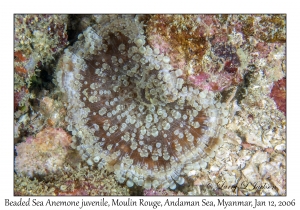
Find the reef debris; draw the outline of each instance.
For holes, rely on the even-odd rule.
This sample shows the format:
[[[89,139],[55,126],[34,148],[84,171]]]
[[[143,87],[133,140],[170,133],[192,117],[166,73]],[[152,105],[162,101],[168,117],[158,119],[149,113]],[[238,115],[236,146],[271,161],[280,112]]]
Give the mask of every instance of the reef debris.
[[[17,91],[23,86],[30,87],[32,77],[35,76],[37,71],[39,71],[38,67],[44,64],[48,64],[54,60],[54,56],[58,54],[68,43],[68,38],[66,30],[68,15],[36,15],[32,14],[28,15],[23,15],[19,14],[14,16],[15,20],[14,41],[14,68],[15,72],[14,77],[14,90]]]
[[[68,15],[52,15],[48,14],[42,15],[35,15],[29,14],[23,15],[19,14],[15,16],[15,35],[14,39],[15,49],[15,55],[18,59],[18,61],[26,61],[34,56],[33,60],[38,61],[44,62],[48,62],[53,59],[54,54],[62,50],[68,43],[68,38],[66,30],[67,25],[68,21],[67,22]]]
[[[42,72],[44,73],[47,69],[53,68],[52,65],[56,62],[55,59],[68,43],[67,29],[68,19],[68,15],[53,15],[47,14],[43,15],[31,14],[16,14],[14,17],[14,106],[15,142],[20,142],[22,137],[36,134],[38,132],[43,128],[43,119],[39,120],[40,116],[38,112],[34,112],[34,106],[32,103],[36,98],[41,99],[36,95],[45,90],[37,90],[35,84],[45,85],[41,78]]]
[[[66,111],[63,105],[60,101],[52,99],[53,98],[47,97],[43,97],[40,101],[40,113],[42,114],[46,124],[49,126],[54,127],[59,127],[64,125],[65,124],[64,119],[66,115]]]
[[[147,39],[150,46],[159,50],[170,58],[170,64],[175,68],[183,69],[183,76],[195,85],[202,90],[218,91],[219,92],[225,89],[231,85],[236,85],[242,83],[242,73],[244,70],[241,66],[239,58],[236,52],[236,48],[230,44],[229,39],[225,34],[222,25],[216,16],[210,15],[154,15],[148,20],[146,29]]]
[[[177,191],[177,192],[165,189],[145,189],[143,193],[144,193],[144,196],[181,196],[185,194],[179,191]]]
[[[14,196],[33,196],[37,195],[52,196],[120,196],[128,196],[129,192],[128,188],[120,186],[115,180],[113,175],[107,173],[102,170],[90,170],[88,166],[80,166],[72,167],[68,164],[64,164],[62,168],[54,174],[50,173],[44,176],[42,180],[36,178],[30,179],[24,176],[15,174],[14,177]]]

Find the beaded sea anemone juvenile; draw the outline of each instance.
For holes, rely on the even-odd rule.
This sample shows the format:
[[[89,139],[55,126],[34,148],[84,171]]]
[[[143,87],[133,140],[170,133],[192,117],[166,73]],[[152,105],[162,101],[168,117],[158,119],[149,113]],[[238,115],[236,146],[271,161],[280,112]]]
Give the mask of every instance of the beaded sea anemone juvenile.
[[[218,102],[214,99],[214,93],[210,91],[201,91],[187,82],[187,76],[183,70],[174,68],[169,64],[170,58],[160,53],[158,49],[153,49],[147,45],[142,23],[130,15],[122,16],[108,15],[110,16],[99,16],[96,24],[86,29],[75,44],[67,49],[59,62],[57,72],[57,82],[62,91],[66,94],[68,103],[66,120],[69,124],[67,129],[73,133],[73,146],[76,145],[82,157],[90,165],[94,165],[114,172],[117,180],[121,183],[126,182],[127,186],[131,187],[135,184],[147,189],[161,187],[175,189],[177,184],[182,185],[185,181],[184,176],[191,171],[205,168],[210,158],[214,156],[214,151],[222,141],[223,125],[227,124],[228,111],[225,105]]]

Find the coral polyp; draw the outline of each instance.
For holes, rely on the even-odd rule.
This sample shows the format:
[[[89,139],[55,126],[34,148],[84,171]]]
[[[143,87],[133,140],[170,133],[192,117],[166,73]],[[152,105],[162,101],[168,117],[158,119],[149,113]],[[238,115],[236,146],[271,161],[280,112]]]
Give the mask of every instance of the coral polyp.
[[[190,170],[205,168],[210,158],[214,156],[214,151],[222,142],[222,126],[228,123],[228,110],[225,105],[215,101],[213,91],[200,91],[186,80],[181,69],[175,68],[170,64],[170,58],[162,53],[158,48],[152,48],[146,44],[143,27],[133,16],[110,16],[99,16],[96,24],[86,29],[75,44],[67,49],[59,62],[57,73],[57,83],[68,98],[67,116],[68,128],[75,137],[72,145],[79,150],[82,157],[90,165],[96,166],[100,169],[105,168],[110,171],[114,171],[116,179],[121,183],[125,183],[130,187],[134,185],[142,186],[147,189],[161,187],[175,189],[177,184],[182,185],[185,181],[184,177]]]

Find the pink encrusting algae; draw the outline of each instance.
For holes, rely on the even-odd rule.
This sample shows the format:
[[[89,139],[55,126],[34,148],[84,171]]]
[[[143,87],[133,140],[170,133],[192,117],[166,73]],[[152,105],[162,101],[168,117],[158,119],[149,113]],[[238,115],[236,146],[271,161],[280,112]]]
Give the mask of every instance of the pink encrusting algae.
[[[286,113],[286,80],[287,79],[283,78],[282,79],[274,83],[270,96],[272,97],[277,105],[278,109],[284,113],[285,115]]]
[[[28,137],[25,142],[20,143],[16,147],[17,156],[15,159],[15,171],[19,174],[23,174],[32,177],[35,175],[44,175],[50,173],[55,173],[59,168],[63,166],[68,150],[69,146],[71,142],[71,136],[62,129],[58,128],[46,128],[37,134],[36,137]]]

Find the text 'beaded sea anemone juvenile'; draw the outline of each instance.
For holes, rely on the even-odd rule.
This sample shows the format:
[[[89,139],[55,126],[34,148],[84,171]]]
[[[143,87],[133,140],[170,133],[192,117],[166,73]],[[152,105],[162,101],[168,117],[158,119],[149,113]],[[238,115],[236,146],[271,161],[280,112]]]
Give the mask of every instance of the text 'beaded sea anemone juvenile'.
[[[214,154],[214,150],[222,143],[223,125],[227,124],[228,111],[225,105],[215,100],[213,92],[207,90],[201,91],[187,82],[185,72],[180,69],[174,69],[170,63],[170,58],[147,45],[142,23],[131,15],[102,15],[96,18],[97,24],[87,28],[78,38],[77,42],[66,50],[59,62],[57,72],[57,81],[61,89],[66,95],[68,100],[67,115],[68,129],[73,135],[73,146],[77,146],[82,157],[89,164],[115,172],[116,179],[121,183],[126,183],[129,188],[135,185],[142,186],[147,189],[160,187],[165,188],[175,189],[177,184],[182,185],[185,181],[184,176],[192,170],[198,170],[206,167],[207,163]]]

